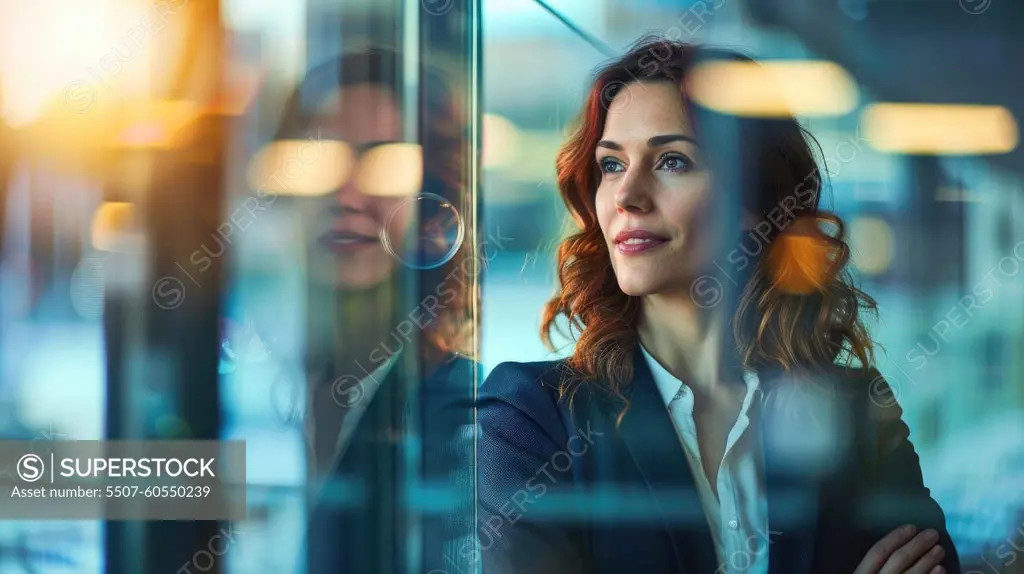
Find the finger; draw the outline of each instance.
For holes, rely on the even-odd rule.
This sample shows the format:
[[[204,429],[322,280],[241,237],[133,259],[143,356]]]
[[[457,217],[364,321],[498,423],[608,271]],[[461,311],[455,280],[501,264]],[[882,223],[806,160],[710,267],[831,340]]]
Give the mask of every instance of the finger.
[[[903,545],[910,541],[917,532],[916,526],[910,525],[905,525],[891,532],[874,544],[862,560],[854,574],[877,574],[892,554]]]
[[[931,574],[934,568],[939,567],[945,556],[945,549],[940,545],[935,545],[908,570],[907,569],[906,574]]]
[[[939,534],[933,529],[929,529],[922,532],[891,554],[879,574],[901,574],[911,567],[914,563],[928,552],[939,540]]]

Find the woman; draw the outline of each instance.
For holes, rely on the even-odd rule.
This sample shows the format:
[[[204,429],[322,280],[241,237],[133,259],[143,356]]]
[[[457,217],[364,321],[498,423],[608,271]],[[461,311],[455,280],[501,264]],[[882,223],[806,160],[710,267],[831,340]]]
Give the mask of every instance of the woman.
[[[486,380],[479,394],[479,539],[484,572],[834,573],[959,572],[959,563],[940,508],[929,496],[901,412],[872,363],[872,345],[860,315],[875,306],[843,273],[849,254],[839,218],[820,209],[821,175],[804,132],[794,118],[742,119],[713,113],[693,100],[703,62],[751,62],[733,53],[646,39],[620,59],[601,69],[590,87],[579,124],[557,157],[558,186],[580,230],[562,243],[558,253],[559,291],[545,309],[542,332],[547,344],[558,319],[566,319],[577,336],[571,357],[553,362],[500,364]]]
[[[436,71],[422,76],[424,130],[415,141],[408,140],[403,112],[402,55],[392,50],[373,48],[348,54],[311,70],[288,101],[277,139],[312,141],[323,153],[296,153],[309,159],[309,172],[326,173],[315,161],[330,162],[338,182],[325,194],[280,200],[300,211],[306,246],[308,379],[304,422],[309,442],[310,521],[307,556],[308,572],[341,572],[429,570],[449,562],[443,548],[461,535],[457,508],[425,516],[417,529],[418,512],[403,495],[415,483],[458,490],[460,476],[470,474],[456,440],[460,427],[471,424],[471,410],[447,408],[472,394],[475,364],[468,358],[469,308],[475,278],[466,275],[468,252],[458,231],[457,208],[462,203],[460,148],[463,144],[458,107]],[[421,531],[421,561],[409,561],[410,536]],[[282,185],[297,189],[306,184],[298,167]],[[410,444],[417,445],[418,468],[407,468]],[[338,499],[352,485],[355,500]],[[397,172],[420,177],[389,177]]]

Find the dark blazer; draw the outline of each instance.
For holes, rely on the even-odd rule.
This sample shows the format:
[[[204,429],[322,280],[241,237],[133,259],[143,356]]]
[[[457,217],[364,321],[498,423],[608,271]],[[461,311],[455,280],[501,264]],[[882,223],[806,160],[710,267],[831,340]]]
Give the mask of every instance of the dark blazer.
[[[665,406],[642,355],[637,352],[630,394],[631,404],[616,430],[617,407],[583,384],[571,405],[558,399],[558,384],[566,362],[502,363],[486,379],[478,399],[478,535],[485,574],[532,573],[557,574],[650,572],[688,574],[726,572],[718,560],[685,455]],[[872,545],[905,522],[940,531],[947,573],[960,573],[959,559],[945,526],[945,517],[923,484],[919,461],[889,387],[875,370],[849,371],[838,369],[821,377],[820,384],[794,385],[781,376],[761,376],[761,395],[752,418],[760,422],[769,531],[763,541],[749,541],[750,552],[768,551],[771,574],[851,574]],[[752,556],[725,557],[739,571]]]
[[[471,440],[465,440],[472,427],[472,409],[467,409],[479,364],[456,357],[423,379],[410,394],[398,366],[384,379],[359,422],[346,452],[332,471],[333,493],[329,485],[325,495],[311,510],[306,542],[307,572],[321,574],[438,571],[467,559],[459,554],[459,543],[472,535],[472,499]],[[424,487],[441,490],[444,494],[424,512],[418,501],[407,499],[412,475]],[[405,468],[409,446],[416,447],[420,461],[416,470]],[[410,537],[418,537],[419,560],[409,561]],[[414,408],[418,413],[418,428],[409,428],[410,414]],[[410,514],[419,515],[419,520],[405,521]]]

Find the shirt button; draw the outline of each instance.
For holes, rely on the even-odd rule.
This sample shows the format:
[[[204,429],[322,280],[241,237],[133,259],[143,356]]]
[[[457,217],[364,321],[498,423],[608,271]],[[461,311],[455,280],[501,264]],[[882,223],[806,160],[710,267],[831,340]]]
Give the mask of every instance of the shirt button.
[[[728,522],[728,525],[729,529],[733,530],[737,530],[739,525],[738,521],[734,519]]]

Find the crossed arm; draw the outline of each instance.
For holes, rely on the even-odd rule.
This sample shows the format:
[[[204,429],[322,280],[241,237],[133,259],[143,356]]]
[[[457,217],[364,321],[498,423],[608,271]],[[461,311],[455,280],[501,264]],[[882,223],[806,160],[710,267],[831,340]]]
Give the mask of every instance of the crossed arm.
[[[925,485],[918,456],[910,439],[910,429],[902,419],[903,410],[895,400],[880,401],[874,400],[867,406],[868,424],[873,426],[874,465],[871,472],[873,480],[867,489],[871,501],[878,507],[894,510],[874,522],[873,527],[860,532],[859,548],[870,548],[855,570],[855,574],[919,573],[924,574],[960,574],[961,568],[957,551],[947,530],[945,516]],[[869,393],[892,393],[889,385],[873,370]]]

